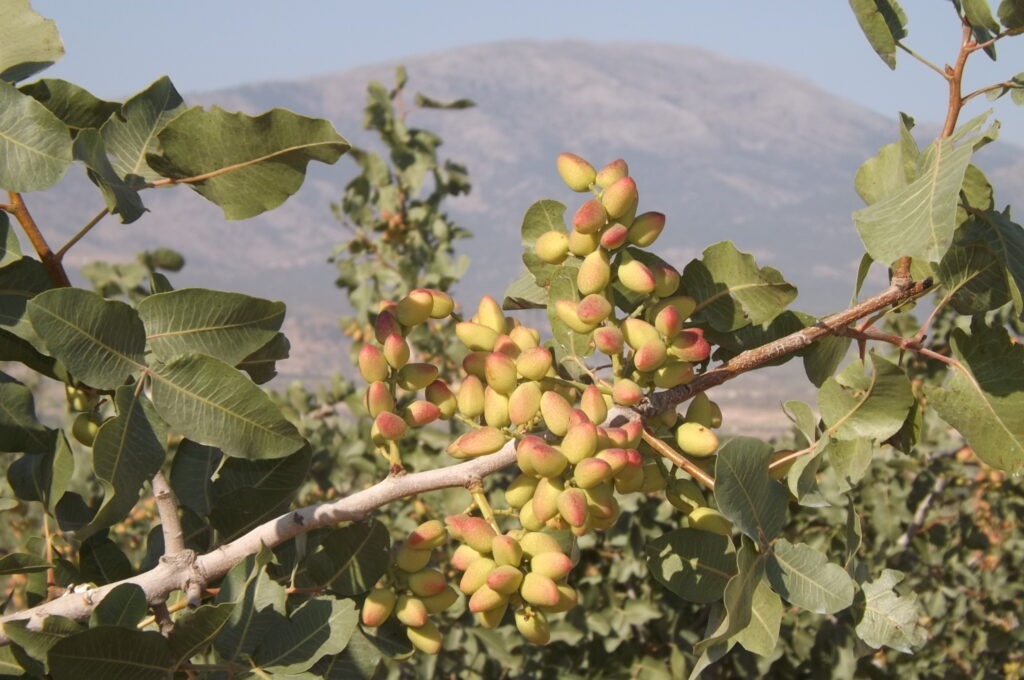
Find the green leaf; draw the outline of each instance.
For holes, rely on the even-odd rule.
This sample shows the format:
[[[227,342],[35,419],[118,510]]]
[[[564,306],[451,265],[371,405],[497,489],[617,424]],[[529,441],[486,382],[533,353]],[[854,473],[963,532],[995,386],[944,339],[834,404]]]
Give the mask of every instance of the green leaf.
[[[55,510],[57,504],[64,494],[67,488],[74,471],[74,461],[70,447],[62,431],[57,430],[48,432],[48,443],[46,453],[25,455],[9,465],[7,472],[8,481],[16,495],[22,500],[42,502],[51,513]]]
[[[350,146],[326,120],[303,117],[284,109],[274,109],[257,117],[227,112],[215,106],[209,112],[195,106],[181,114],[158,133],[162,154],[147,154],[147,162],[163,176],[178,180],[190,180],[190,186],[206,198],[221,207],[227,219],[246,219],[276,207],[298,190],[304,180],[307,164],[313,160],[333,164]]]
[[[943,287],[942,302],[948,301],[958,313],[968,315],[997,309],[1011,300],[1006,268],[986,242],[972,242],[962,246],[955,245],[948,251],[934,271]]]
[[[3,626],[4,633],[33,659],[44,664],[44,671],[49,672],[47,661],[49,650],[60,640],[85,630],[82,625],[66,617],[51,614],[41,619],[38,630],[28,628],[29,620],[25,619],[8,621]]]
[[[1018,34],[1024,26],[1024,1],[1020,0],[1002,0],[998,7],[997,13],[1000,21],[1007,30]]]
[[[783,611],[783,606],[780,598],[765,581],[760,581],[754,592],[751,609],[751,620],[749,625],[734,636],[734,641],[740,644],[749,651],[764,657],[770,656],[773,652],[778,641]]]
[[[391,542],[387,527],[379,522],[372,520],[365,523],[358,523],[336,529],[325,537],[317,551],[308,557],[305,564],[307,573],[317,586],[328,587],[339,596],[347,597],[369,592],[389,567]]]
[[[0,210],[0,270],[21,259],[22,255],[16,232],[11,225],[8,213]]]
[[[893,589],[904,577],[904,573],[890,569],[885,569],[877,580],[862,584],[865,600],[864,613],[856,628],[857,635],[867,644],[875,649],[886,646],[908,654],[927,641],[927,634],[918,622],[922,613],[917,601],[917,595],[913,592],[905,596],[898,595]]]
[[[222,452],[214,447],[199,444],[188,439],[183,439],[174,454],[170,476],[170,483],[181,504],[201,517],[207,517],[210,513],[214,498],[212,478],[220,466],[223,456]]]
[[[818,404],[829,437],[841,440],[868,438],[883,440],[899,430],[906,418],[908,411],[915,401],[909,380],[901,368],[872,352],[865,358],[865,362],[853,361],[838,375],[825,381],[819,391]]]
[[[764,545],[773,539],[785,525],[789,495],[784,485],[770,477],[768,468],[774,449],[764,441],[747,437],[737,437],[726,442],[718,452],[715,468],[715,483],[714,494],[719,510],[742,532],[758,544]]]
[[[590,355],[595,350],[589,334],[575,332],[557,316],[555,304],[562,299],[576,302],[580,299],[576,283],[578,268],[562,266],[550,282],[547,314],[553,337],[553,345],[555,360],[572,375],[576,375],[582,370],[576,360]]]
[[[917,178],[902,189],[881,200],[853,213],[853,218],[860,237],[871,257],[878,262],[891,263],[904,255],[931,261],[939,261],[952,243],[957,221],[958,201],[965,174],[976,146],[995,134],[996,126],[992,125],[985,133],[978,133],[967,125],[961,130],[975,134],[963,139],[955,149],[951,138],[939,138],[928,146],[920,159]],[[972,121],[973,125],[980,126],[980,122]]]
[[[262,667],[273,669],[278,673],[297,673],[307,670],[324,656],[340,653],[346,646],[356,627],[358,618],[353,599],[342,600],[321,597],[308,600],[292,612],[287,622],[278,622],[266,637],[254,655],[254,661]]]
[[[950,335],[950,345],[959,363],[953,365],[942,387],[926,387],[926,395],[940,416],[963,435],[978,457],[993,467],[1013,473],[1024,469],[1024,345],[1012,341],[1004,327],[975,327],[970,335],[958,328]]]
[[[647,542],[645,548],[647,564],[652,576],[670,591],[687,601],[699,603],[710,603],[721,598],[728,582],[737,572],[735,550],[731,540],[723,535],[681,527]]]
[[[147,296],[136,307],[146,329],[149,349],[158,361],[170,361],[179,356],[191,353],[204,354],[234,365],[265,345],[277,335],[285,315],[285,303],[256,298],[241,294],[194,288],[190,288]]]
[[[265,393],[230,366],[214,358],[202,355],[188,355],[151,369],[153,401],[157,411],[173,428],[192,440],[218,447],[228,456],[256,459],[281,457],[293,453],[305,445],[305,441]]]
[[[286,511],[296,492],[307,481],[311,458],[311,454],[308,447],[290,456],[266,460],[248,460],[232,458],[225,461],[219,471],[212,489],[216,497],[210,515],[210,521],[226,540],[231,540],[267,520]]]
[[[960,0],[964,14],[969,22],[974,27],[978,27],[986,29],[992,33],[1000,33],[1000,26],[993,16],[989,5],[988,0]]]
[[[680,287],[699,302],[694,318],[708,323],[715,330],[729,332],[750,324],[760,325],[775,319],[796,296],[796,289],[784,280],[778,271],[770,267],[759,268],[751,255],[738,251],[731,242],[725,241],[706,248],[701,259],[690,262],[684,270]]]
[[[15,452],[40,453],[51,449],[53,437],[43,425],[36,419],[33,393],[29,388],[0,372],[0,452]]]
[[[0,557],[0,575],[24,574],[45,571],[53,566],[45,559],[32,554],[22,553],[11,553]]]
[[[81,539],[118,522],[128,515],[137,502],[144,485],[160,470],[166,455],[166,427],[138,385],[118,387],[115,398],[117,416],[104,422],[97,434],[93,449],[93,469],[104,490],[103,503],[90,523],[75,533]]]
[[[963,229],[962,242],[966,243],[976,239],[987,244],[999,263],[1006,271],[1009,277],[1010,293],[1017,315],[1024,314],[1024,228],[1010,219],[1009,208],[1004,212],[990,210],[974,213]]]
[[[79,86],[60,79],[43,79],[21,86],[19,90],[40,102],[69,128],[73,136],[88,128],[100,128],[121,105],[117,102],[101,100]]]
[[[896,43],[906,37],[907,17],[896,0],[850,0],[850,4],[861,28],[873,49],[891,69],[895,69]]]
[[[22,93],[6,82],[0,81],[0,158],[4,159],[0,166],[0,188],[13,192],[26,192],[43,190],[57,183],[65,174],[72,161],[72,143],[68,128],[44,106],[31,97]]]
[[[860,438],[844,440],[829,439],[822,453],[827,457],[832,468],[838,478],[838,492],[844,493],[854,487],[864,476],[870,466],[875,448],[873,442],[870,438]]]
[[[90,618],[90,627],[105,626],[114,626],[134,630],[139,622],[147,615],[149,607],[145,591],[138,585],[133,583],[126,583],[117,586],[105,595],[93,611]]]
[[[521,241],[524,248],[522,259],[527,269],[534,277],[536,284],[542,288],[546,288],[561,269],[561,265],[553,265],[545,263],[538,258],[535,252],[535,242],[542,234],[552,230],[566,232],[565,216],[566,206],[556,200],[544,199],[536,202],[529,207],[524,215],[521,227]]]
[[[548,300],[548,293],[546,289],[537,285],[535,277],[531,271],[527,270],[508,286],[503,296],[502,308],[506,310],[539,309],[546,308]]]
[[[185,109],[182,98],[165,75],[153,83],[145,90],[127,100],[116,115],[110,117],[100,130],[108,152],[114,157],[112,163],[115,171],[130,187],[141,188],[145,183],[163,179],[146,163],[146,154],[158,149],[157,135],[169,121],[175,118]]]
[[[107,535],[95,534],[87,539],[82,545],[80,551],[80,577],[84,582],[102,585],[119,581],[133,575],[133,566],[122,550]]]
[[[145,344],[145,335],[142,323],[134,309],[120,301],[107,301],[95,293],[77,288],[60,288],[41,293],[28,303],[28,314],[35,330],[45,342],[50,353],[64,364],[74,375],[87,384],[99,389],[113,389],[124,383],[130,375],[142,367]]]
[[[100,132],[94,128],[81,131],[76,137],[73,148],[74,159],[86,165],[88,178],[99,188],[109,212],[120,215],[122,223],[131,223],[143,215],[146,210],[137,191],[124,182],[116,173],[106,153],[105,144]]]
[[[237,369],[242,370],[249,374],[251,380],[257,384],[264,384],[277,376],[276,362],[289,358],[291,344],[283,333],[277,333],[270,341],[244,358],[241,362],[236,365]]]
[[[417,92],[414,98],[415,105],[424,108],[453,110],[457,110],[471,108],[477,105],[472,100],[463,98],[447,102],[443,102],[429,97]]]
[[[341,654],[321,659],[311,670],[317,678],[322,678],[326,680],[370,680],[376,678],[383,656],[381,652],[367,637],[358,626],[354,631],[345,649]]]
[[[54,21],[43,17],[32,9],[28,0],[6,0],[0,11],[0,81],[15,82],[25,79],[50,66],[64,55],[64,47]]]
[[[903,189],[917,178],[920,152],[916,142],[910,131],[913,126],[913,119],[901,113],[899,119],[899,140],[881,148],[876,156],[865,161],[858,170],[855,179],[855,189],[867,205],[871,205],[897,193]]]
[[[705,639],[694,645],[694,654],[701,654],[713,647],[727,641],[751,623],[754,594],[763,577],[765,568],[765,557],[757,552],[752,542],[744,539],[737,554],[737,572],[726,585],[723,599],[725,616],[716,621],[714,617],[709,620]]]
[[[236,604],[228,621],[214,639],[214,647],[225,660],[230,661],[252,653],[261,642],[271,626],[277,621],[284,619],[286,596],[285,588],[271,579],[265,569],[273,554],[263,545],[260,550],[256,555],[249,555],[241,562],[230,570],[222,583],[216,599],[217,603],[232,602]]]
[[[50,670],[54,680],[108,680],[112,678],[131,678],[135,680],[169,680],[174,676],[171,672],[172,660],[167,641],[157,632],[129,630],[114,626],[100,626],[63,638],[53,645],[48,655]]]
[[[0,328],[34,345],[42,344],[29,319],[26,311],[30,300],[37,295],[52,288],[53,284],[45,267],[37,260],[26,257],[22,258],[0,269]]]
[[[207,647],[228,622],[236,606],[234,603],[205,604],[194,610],[187,610],[178,616],[168,638],[170,649],[178,664],[186,662]]]
[[[779,538],[774,543],[772,552],[768,557],[765,571],[768,581],[776,592],[793,605],[821,614],[833,614],[852,605],[855,592],[855,583],[841,566],[829,562],[824,554],[803,543],[793,545],[783,538]]]
[[[820,387],[827,379],[834,375],[842,361],[846,357],[852,340],[848,338],[828,336],[815,341],[808,349],[803,352],[804,370],[807,377],[816,387]]]

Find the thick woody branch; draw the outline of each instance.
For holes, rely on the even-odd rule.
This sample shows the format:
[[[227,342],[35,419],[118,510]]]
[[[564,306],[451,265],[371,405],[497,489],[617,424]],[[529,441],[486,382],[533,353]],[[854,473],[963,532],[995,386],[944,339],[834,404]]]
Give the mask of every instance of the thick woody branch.
[[[162,472],[157,472],[152,479],[152,487],[157,510],[160,517],[164,542],[164,554],[169,556],[182,552],[185,548],[184,535],[178,513],[179,504],[177,498]]]
[[[14,192],[9,192],[9,205],[5,208],[18,222],[27,236],[54,284],[61,287],[67,287],[71,285],[68,277],[59,258],[51,249],[28,209],[20,193]]]
[[[275,547],[294,537],[315,529],[330,527],[342,522],[360,521],[369,517],[376,509],[401,498],[439,489],[477,485],[485,477],[511,465],[515,460],[514,439],[496,453],[448,467],[415,473],[390,476],[373,486],[344,498],[295,510],[262,524],[241,537],[204,555],[197,556],[189,550],[183,550],[175,555],[167,554],[156,568],[133,577],[82,592],[71,592],[37,607],[0,617],[0,627],[8,621],[29,619],[31,628],[38,628],[45,616],[58,615],[80,621],[88,618],[97,604],[118,585],[131,582],[142,588],[151,603],[164,602],[169,594],[177,590],[185,590],[192,604],[198,605],[201,586],[220,578],[247,556],[258,552],[261,545]],[[10,640],[0,629],[0,645],[9,644]]]
[[[768,344],[740,353],[721,366],[703,373],[689,383],[651,395],[637,406],[637,410],[645,417],[652,417],[678,405],[698,394],[734,378],[741,374],[806,348],[816,341],[824,337],[838,334],[852,323],[886,308],[921,294],[931,286],[930,280],[916,283],[894,279],[894,284],[881,293],[848,309],[825,318],[814,324]]]

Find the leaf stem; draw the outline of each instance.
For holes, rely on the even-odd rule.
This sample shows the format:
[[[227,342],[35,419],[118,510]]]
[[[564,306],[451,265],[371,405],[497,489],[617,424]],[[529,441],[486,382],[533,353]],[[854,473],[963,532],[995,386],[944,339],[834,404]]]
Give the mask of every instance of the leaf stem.
[[[908,47],[900,41],[896,41],[896,46],[904,51],[909,55],[937,73],[944,78],[948,80],[949,76],[946,71],[929,60]]]
[[[59,287],[70,287],[70,281],[58,257],[53,253],[26,205],[20,193],[16,192],[9,192],[10,206],[8,212],[13,215],[27,235],[40,260],[46,269],[52,282]]]
[[[105,208],[95,216],[81,229],[63,246],[59,249],[55,255],[58,262],[62,262],[63,258],[67,251],[83,238],[91,229],[109,213],[109,209]]]

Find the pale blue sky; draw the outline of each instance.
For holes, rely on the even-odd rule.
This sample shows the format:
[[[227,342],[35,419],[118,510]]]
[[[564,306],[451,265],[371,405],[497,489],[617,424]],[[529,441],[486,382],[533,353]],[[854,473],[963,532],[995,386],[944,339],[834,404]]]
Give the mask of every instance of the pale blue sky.
[[[900,109],[923,121],[943,118],[946,96],[945,84],[939,77],[901,52],[897,70],[893,73],[872,53],[844,0],[778,0],[652,1],[520,2],[366,0],[357,3],[334,0],[165,0],[32,0],[37,11],[56,21],[68,52],[62,61],[41,75],[69,79],[103,97],[119,98],[143,88],[165,73],[184,94],[245,83],[305,77],[376,62],[399,63],[407,56],[464,45],[508,39],[584,39],[598,43],[615,41],[687,44],[782,68],[894,119]],[[910,45],[940,65],[954,59],[960,33],[950,4],[944,0],[903,0],[910,19]],[[1003,41],[996,64],[979,55],[968,65],[969,88],[1005,79],[1024,70],[1024,37]],[[1013,106],[1006,98],[995,105],[1005,138],[1024,145],[1024,109]],[[982,98],[967,111],[967,115],[983,112],[990,104]]]

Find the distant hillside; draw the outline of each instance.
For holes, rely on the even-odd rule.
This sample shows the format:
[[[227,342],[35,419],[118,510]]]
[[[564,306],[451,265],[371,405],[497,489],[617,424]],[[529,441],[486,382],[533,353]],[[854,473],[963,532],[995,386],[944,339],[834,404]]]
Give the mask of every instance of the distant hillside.
[[[779,70],[687,47],[641,44],[598,45],[581,42],[510,42],[469,47],[409,58],[410,88],[441,99],[469,97],[479,106],[460,112],[416,111],[410,123],[437,131],[444,140],[443,154],[468,165],[474,186],[471,195],[453,205],[453,214],[477,236],[464,244],[473,264],[460,290],[464,302],[484,292],[499,295],[518,272],[519,226],[523,211],[538,198],[557,198],[574,208],[580,199],[560,186],[553,157],[568,149],[599,163],[625,156],[641,188],[641,208],[664,211],[670,219],[659,245],[680,268],[706,245],[727,238],[783,272],[801,291],[795,307],[820,314],[846,302],[861,248],[848,215],[861,204],[851,185],[857,166],[896,135],[895,112],[890,120]],[[125,256],[160,243],[183,251],[189,263],[176,285],[205,285],[235,289],[286,300],[295,358],[281,368],[292,377],[317,377],[345,365],[334,320],[342,313],[342,298],[332,287],[334,272],[326,257],[344,234],[328,211],[353,169],[345,157],[333,168],[315,167],[299,194],[278,210],[244,222],[224,223],[218,209],[186,190],[148,193],[144,198],[153,212],[131,226],[105,223],[76,248],[74,265],[115,251]],[[381,64],[306,80],[255,84],[185,97],[187,102],[255,112],[278,106],[329,119],[356,145],[369,143],[361,124],[365,85],[372,78],[391,84],[395,64]],[[70,236],[99,208],[99,200],[82,181],[69,181],[60,203],[36,206],[39,218]],[[997,145],[982,152],[980,160],[1003,194],[1021,195],[1024,182],[1022,155]]]

